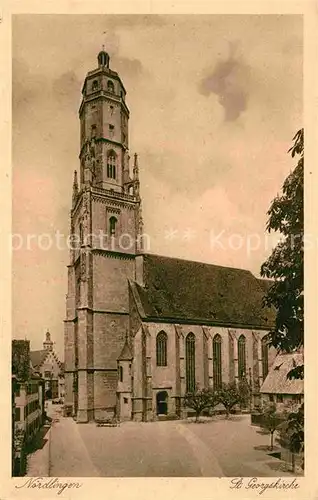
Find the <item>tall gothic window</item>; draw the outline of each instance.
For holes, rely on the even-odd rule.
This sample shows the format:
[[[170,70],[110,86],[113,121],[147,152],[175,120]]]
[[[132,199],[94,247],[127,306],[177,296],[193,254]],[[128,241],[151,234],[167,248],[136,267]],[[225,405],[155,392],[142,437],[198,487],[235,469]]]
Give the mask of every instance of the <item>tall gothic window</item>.
[[[79,233],[80,245],[82,245],[84,241],[83,234],[83,227],[81,223],[80,222],[79,229]]]
[[[110,80],[108,80],[107,85],[107,91],[113,93],[114,93],[114,83]]]
[[[193,392],[195,389],[195,336],[193,333],[189,333],[186,338],[185,346],[186,362],[186,392]]]
[[[114,151],[112,150],[108,152],[107,157],[107,177],[109,178],[116,179],[116,155]]]
[[[157,366],[167,366],[167,335],[165,332],[161,331],[157,336],[156,341],[156,362]]]
[[[109,220],[109,232],[110,236],[115,236],[116,232],[116,229],[117,221],[116,217],[112,216]]]
[[[244,335],[241,335],[238,340],[238,373],[239,379],[246,377],[246,340]]]
[[[220,335],[216,334],[213,339],[213,383],[214,389],[219,389],[222,385],[222,340]]]
[[[263,380],[265,379],[268,373],[268,337],[266,334],[266,336],[262,338],[262,350],[261,348],[262,354],[262,372]]]

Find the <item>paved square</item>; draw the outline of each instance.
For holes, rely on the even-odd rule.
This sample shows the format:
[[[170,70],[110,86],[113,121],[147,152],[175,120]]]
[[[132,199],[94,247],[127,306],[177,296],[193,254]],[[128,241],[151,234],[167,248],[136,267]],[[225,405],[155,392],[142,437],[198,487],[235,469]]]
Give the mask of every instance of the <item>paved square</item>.
[[[250,426],[250,415],[233,416],[228,420],[219,417],[197,424],[190,421],[173,421],[146,423],[126,422],[117,427],[97,427],[95,423],[78,424],[70,418],[64,418],[59,414],[51,429],[49,452],[44,448],[31,457],[28,475],[37,477],[40,464],[43,475],[43,462],[49,456],[48,474],[52,477],[216,477],[265,477],[296,476],[287,470],[283,462],[269,455],[263,448],[269,444],[269,436],[261,433],[258,427]],[[57,409],[51,409],[56,414]]]

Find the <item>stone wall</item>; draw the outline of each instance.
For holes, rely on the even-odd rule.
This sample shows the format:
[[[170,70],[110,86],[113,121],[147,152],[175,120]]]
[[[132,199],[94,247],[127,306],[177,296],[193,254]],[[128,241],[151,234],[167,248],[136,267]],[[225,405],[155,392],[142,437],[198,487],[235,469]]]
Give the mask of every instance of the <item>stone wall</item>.
[[[257,342],[268,332],[257,332],[246,329],[231,329],[223,327],[214,327],[194,325],[178,325],[163,323],[144,323],[143,328],[149,334],[145,336],[146,346],[144,355],[142,355],[142,329],[140,328],[133,339],[134,358],[133,363],[133,395],[135,399],[133,408],[134,419],[141,419],[140,414],[143,407],[141,397],[148,406],[145,381],[142,368],[146,365],[147,375],[148,391],[152,397],[152,417],[156,419],[156,396],[159,391],[168,391],[168,413],[176,413],[180,398],[184,396],[186,389],[186,379],[185,346],[186,336],[191,332],[195,335],[196,343],[195,351],[196,355],[195,369],[196,381],[199,388],[213,386],[213,339],[216,334],[220,334],[222,341],[221,355],[222,359],[222,381],[227,383],[238,379],[237,342],[242,333],[246,339],[246,375],[249,382],[249,373],[253,374],[253,368],[258,361],[258,353],[255,349],[255,337]],[[167,334],[167,366],[156,366],[156,337],[161,330]],[[269,358],[269,367],[273,361],[273,352],[271,351]],[[150,367],[148,367],[148,357],[150,361]],[[231,350],[231,338],[233,345]]]
[[[128,298],[128,278],[133,279],[134,271],[134,260],[130,259],[118,258],[94,253],[93,264],[93,293],[94,311],[99,310],[115,312],[124,312],[128,313],[129,309]]]

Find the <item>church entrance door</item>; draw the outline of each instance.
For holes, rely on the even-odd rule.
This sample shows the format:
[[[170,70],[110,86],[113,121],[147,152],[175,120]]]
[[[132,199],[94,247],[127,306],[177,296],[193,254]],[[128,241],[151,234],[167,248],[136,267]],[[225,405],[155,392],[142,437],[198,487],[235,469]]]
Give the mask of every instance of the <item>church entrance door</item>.
[[[161,391],[156,394],[157,407],[157,415],[166,415],[168,411],[168,395],[166,391]]]

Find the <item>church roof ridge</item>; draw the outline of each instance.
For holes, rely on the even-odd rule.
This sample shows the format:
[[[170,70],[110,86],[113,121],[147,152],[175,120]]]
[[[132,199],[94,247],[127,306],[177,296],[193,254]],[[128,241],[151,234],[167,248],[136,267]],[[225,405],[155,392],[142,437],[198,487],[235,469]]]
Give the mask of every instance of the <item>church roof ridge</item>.
[[[218,268],[230,269],[236,271],[241,271],[250,273],[256,279],[258,279],[262,281],[271,281],[266,279],[256,277],[252,271],[248,269],[218,264],[205,261],[193,260],[185,258],[171,256],[161,255],[149,252],[143,252],[141,253],[136,255],[136,256],[153,257],[163,259],[168,259],[178,261],[185,262],[207,266],[212,266]]]

